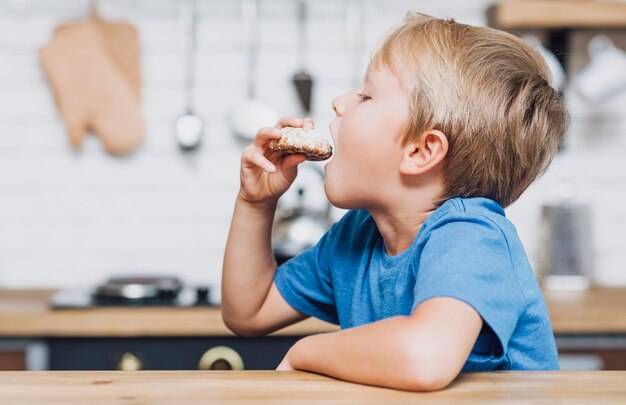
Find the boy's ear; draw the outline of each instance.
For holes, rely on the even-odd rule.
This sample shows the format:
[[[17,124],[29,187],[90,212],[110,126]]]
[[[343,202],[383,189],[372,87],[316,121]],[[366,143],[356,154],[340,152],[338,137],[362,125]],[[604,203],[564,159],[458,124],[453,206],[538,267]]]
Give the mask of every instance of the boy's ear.
[[[423,132],[417,139],[417,141],[407,144],[403,150],[403,155],[400,164],[400,172],[405,175],[415,175],[422,174],[430,170],[441,162],[447,154],[448,148],[448,141],[446,135],[441,131],[433,129]]]

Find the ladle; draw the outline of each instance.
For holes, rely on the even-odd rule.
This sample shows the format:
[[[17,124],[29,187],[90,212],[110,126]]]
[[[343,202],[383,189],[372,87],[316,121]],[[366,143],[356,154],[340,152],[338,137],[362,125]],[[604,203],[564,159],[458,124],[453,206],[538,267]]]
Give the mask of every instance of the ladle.
[[[269,105],[257,98],[256,93],[256,76],[258,45],[258,0],[242,0],[242,15],[245,29],[246,29],[248,65],[247,78],[247,99],[231,112],[230,118],[232,130],[237,137],[244,140],[249,141],[254,139],[258,130],[262,127],[270,126],[274,126],[278,119],[278,114]]]
[[[184,30],[183,42],[185,58],[184,69],[185,69],[184,86],[185,107],[184,112],[177,120],[175,124],[175,136],[178,144],[183,151],[192,151],[199,147],[201,143],[205,125],[203,120],[199,115],[194,112],[195,59],[196,43],[196,23],[197,15],[196,0],[185,0],[181,12],[181,18]]]

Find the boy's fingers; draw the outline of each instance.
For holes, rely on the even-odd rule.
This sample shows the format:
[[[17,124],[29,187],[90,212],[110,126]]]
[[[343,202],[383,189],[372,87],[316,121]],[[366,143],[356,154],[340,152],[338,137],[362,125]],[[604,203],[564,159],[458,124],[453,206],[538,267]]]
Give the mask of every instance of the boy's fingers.
[[[280,139],[281,135],[280,129],[276,128],[268,127],[264,127],[259,130],[254,140],[254,145],[258,147],[262,147],[268,142],[273,139]]]
[[[286,157],[285,158],[283,162],[283,168],[289,169],[290,168],[294,167],[303,162],[306,160],[306,156],[302,154],[294,154]]]
[[[300,118],[296,117],[282,117],[278,122],[276,126],[277,128],[290,127],[301,127],[304,125],[304,121]]]
[[[303,123],[304,121],[304,125],[302,126],[307,127],[313,129],[314,127],[314,121],[312,118],[308,117],[306,118],[304,118]]]
[[[254,147],[249,147],[244,150],[242,158],[244,164],[249,163],[262,169],[272,174],[276,169],[274,165]]]
[[[278,160],[282,155],[278,152],[268,149],[264,154],[265,157],[272,162],[274,162]]]

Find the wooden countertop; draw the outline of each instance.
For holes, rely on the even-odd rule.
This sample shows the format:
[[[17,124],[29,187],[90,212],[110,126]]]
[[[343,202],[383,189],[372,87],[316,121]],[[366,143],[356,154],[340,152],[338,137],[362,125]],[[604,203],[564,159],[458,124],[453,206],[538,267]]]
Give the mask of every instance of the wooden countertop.
[[[111,308],[51,310],[48,306],[48,301],[54,290],[0,290],[0,337],[111,336],[231,336],[232,334],[223,323],[218,308]],[[593,288],[583,292],[546,292],[545,295],[555,334],[626,334],[626,288]],[[293,335],[297,336],[337,330],[337,326],[311,318],[275,333],[277,335]]]
[[[626,28],[626,4],[615,1],[567,0],[517,0],[501,2],[491,7],[488,13],[489,24],[499,29],[542,29],[579,28]]]
[[[179,336],[235,336],[223,323],[219,309],[214,307],[185,308],[165,307],[145,307],[66,309],[49,309],[48,302],[55,290],[0,290],[0,337],[68,337],[122,336],[127,337],[152,336],[168,337]],[[300,336],[328,331],[337,330],[337,326],[316,319],[310,318],[306,320],[278,331],[273,335],[289,335]]]
[[[617,288],[593,287],[588,290],[577,292],[569,292],[543,291],[555,334],[626,334],[626,287]]]
[[[393,404],[401,402],[490,404],[537,403],[623,403],[626,396],[626,372],[617,371],[573,372],[494,372],[461,374],[446,390],[430,393],[418,393],[386,389],[349,383],[305,372],[249,371],[144,371],[139,372],[90,371],[86,372],[0,372],[0,403],[13,404],[40,404],[44,403],[81,404],[117,403],[142,404],[193,404],[197,403],[226,404],[287,404],[326,403]]]

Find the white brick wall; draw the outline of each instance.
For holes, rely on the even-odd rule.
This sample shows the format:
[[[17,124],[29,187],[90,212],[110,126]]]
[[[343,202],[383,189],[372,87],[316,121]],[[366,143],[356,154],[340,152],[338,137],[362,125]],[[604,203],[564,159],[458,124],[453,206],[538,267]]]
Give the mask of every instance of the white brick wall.
[[[231,136],[226,115],[245,94],[245,55],[238,1],[200,0],[199,42],[196,101],[198,111],[208,123],[204,147],[193,159],[178,152],[173,136],[173,123],[182,110],[182,65],[179,45],[180,31],[175,0],[99,0],[101,14],[108,19],[124,18],[138,26],[142,47],[144,117],[147,128],[145,145],[134,155],[120,159],[105,154],[96,138],[90,137],[80,152],[71,151],[35,53],[49,38],[53,28],[58,22],[86,15],[87,0],[0,0],[0,287],[55,286],[64,287],[92,284],[115,272],[178,273],[188,282],[219,284],[222,258],[233,202],[238,186],[238,166],[242,145]],[[592,203],[598,255],[597,267],[600,283],[626,283],[624,239],[621,235],[626,215],[620,204],[626,196],[623,152],[626,146],[625,96],[591,110],[572,97],[574,116],[572,148],[559,157],[546,176],[533,186],[509,211],[533,259],[536,255],[540,204],[548,199],[560,178],[578,179],[581,197]],[[309,63],[317,81],[314,115],[322,129],[332,117],[330,102],[333,96],[347,90],[351,84],[349,51],[344,20],[347,1],[314,0],[311,9]],[[295,8],[291,0],[262,0],[258,93],[283,115],[299,113],[289,78],[297,70]],[[383,34],[410,9],[481,25],[489,0],[400,1],[366,0],[366,53],[370,52]],[[597,120],[597,114],[607,114],[611,119]]]

